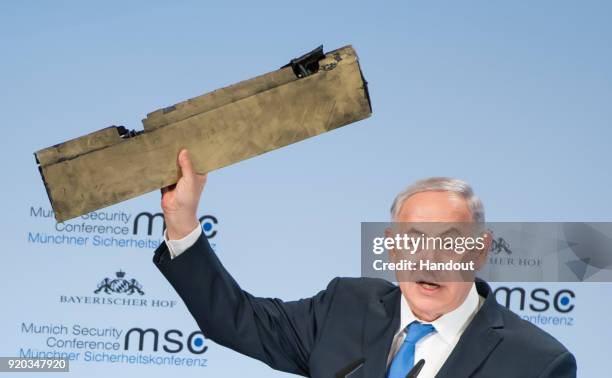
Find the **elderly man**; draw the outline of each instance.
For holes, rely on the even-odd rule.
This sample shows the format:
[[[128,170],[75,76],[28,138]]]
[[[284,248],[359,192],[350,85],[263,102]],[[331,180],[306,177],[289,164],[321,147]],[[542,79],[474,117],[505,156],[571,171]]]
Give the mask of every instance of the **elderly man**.
[[[181,297],[206,336],[217,343],[264,362],[275,369],[310,377],[330,377],[339,376],[404,378],[420,358],[426,361],[418,377],[576,377],[576,364],[573,355],[553,337],[527,322],[497,303],[487,283],[479,280],[475,282],[400,282],[398,286],[383,280],[367,278],[334,278],[323,291],[310,298],[287,302],[277,299],[255,297],[242,289],[224,268],[203,235],[195,212],[207,177],[194,173],[187,151],[183,149],[177,158],[183,174],[176,185],[162,190],[162,206],[167,226],[164,243],[155,251],[154,262]],[[435,178],[416,182],[397,197],[392,208],[393,219],[403,222],[479,222],[484,220],[483,207],[468,185],[461,180]]]

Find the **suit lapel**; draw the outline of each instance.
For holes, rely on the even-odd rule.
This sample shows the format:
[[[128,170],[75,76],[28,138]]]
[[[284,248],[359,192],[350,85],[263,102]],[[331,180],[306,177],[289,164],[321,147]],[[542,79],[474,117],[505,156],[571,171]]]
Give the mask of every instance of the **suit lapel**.
[[[476,284],[479,294],[485,298],[485,300],[482,306],[468,326],[460,338],[456,346],[436,376],[437,378],[456,377],[470,377],[474,372],[497,346],[503,337],[497,329],[503,328],[503,320],[497,308],[497,304],[489,286],[486,282],[477,279]]]
[[[400,322],[400,300],[401,292],[399,288],[395,288],[380,299],[374,303],[371,303],[364,319],[363,343],[365,363],[363,367],[364,371],[364,377],[373,378],[384,377],[386,372],[386,365],[389,351],[395,334],[398,329]]]

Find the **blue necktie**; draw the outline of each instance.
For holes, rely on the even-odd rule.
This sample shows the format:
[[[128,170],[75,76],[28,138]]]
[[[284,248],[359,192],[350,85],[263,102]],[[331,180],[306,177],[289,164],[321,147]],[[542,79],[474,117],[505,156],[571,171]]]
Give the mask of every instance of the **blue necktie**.
[[[414,321],[406,328],[406,335],[403,343],[393,359],[389,368],[387,376],[389,378],[405,378],[408,373],[414,364],[415,352],[415,347],[417,342],[424,337],[435,330],[431,324],[424,324]]]

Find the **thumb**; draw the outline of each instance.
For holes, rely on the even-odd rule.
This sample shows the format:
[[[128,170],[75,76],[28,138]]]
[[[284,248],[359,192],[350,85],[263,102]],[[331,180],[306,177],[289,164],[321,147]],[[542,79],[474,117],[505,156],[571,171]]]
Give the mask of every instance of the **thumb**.
[[[193,168],[192,163],[190,159],[189,154],[187,149],[182,149],[179,153],[178,158],[178,162],[181,169],[182,175],[182,176],[187,178],[187,179],[191,180],[195,174]]]

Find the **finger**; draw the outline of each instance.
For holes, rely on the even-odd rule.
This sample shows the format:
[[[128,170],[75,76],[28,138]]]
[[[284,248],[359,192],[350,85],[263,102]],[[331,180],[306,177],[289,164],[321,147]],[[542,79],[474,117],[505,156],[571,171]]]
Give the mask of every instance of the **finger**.
[[[193,170],[193,167],[187,149],[183,149],[179,152],[178,161],[179,165],[181,169],[182,175],[184,177],[189,178],[187,179],[192,179],[195,174]]]

